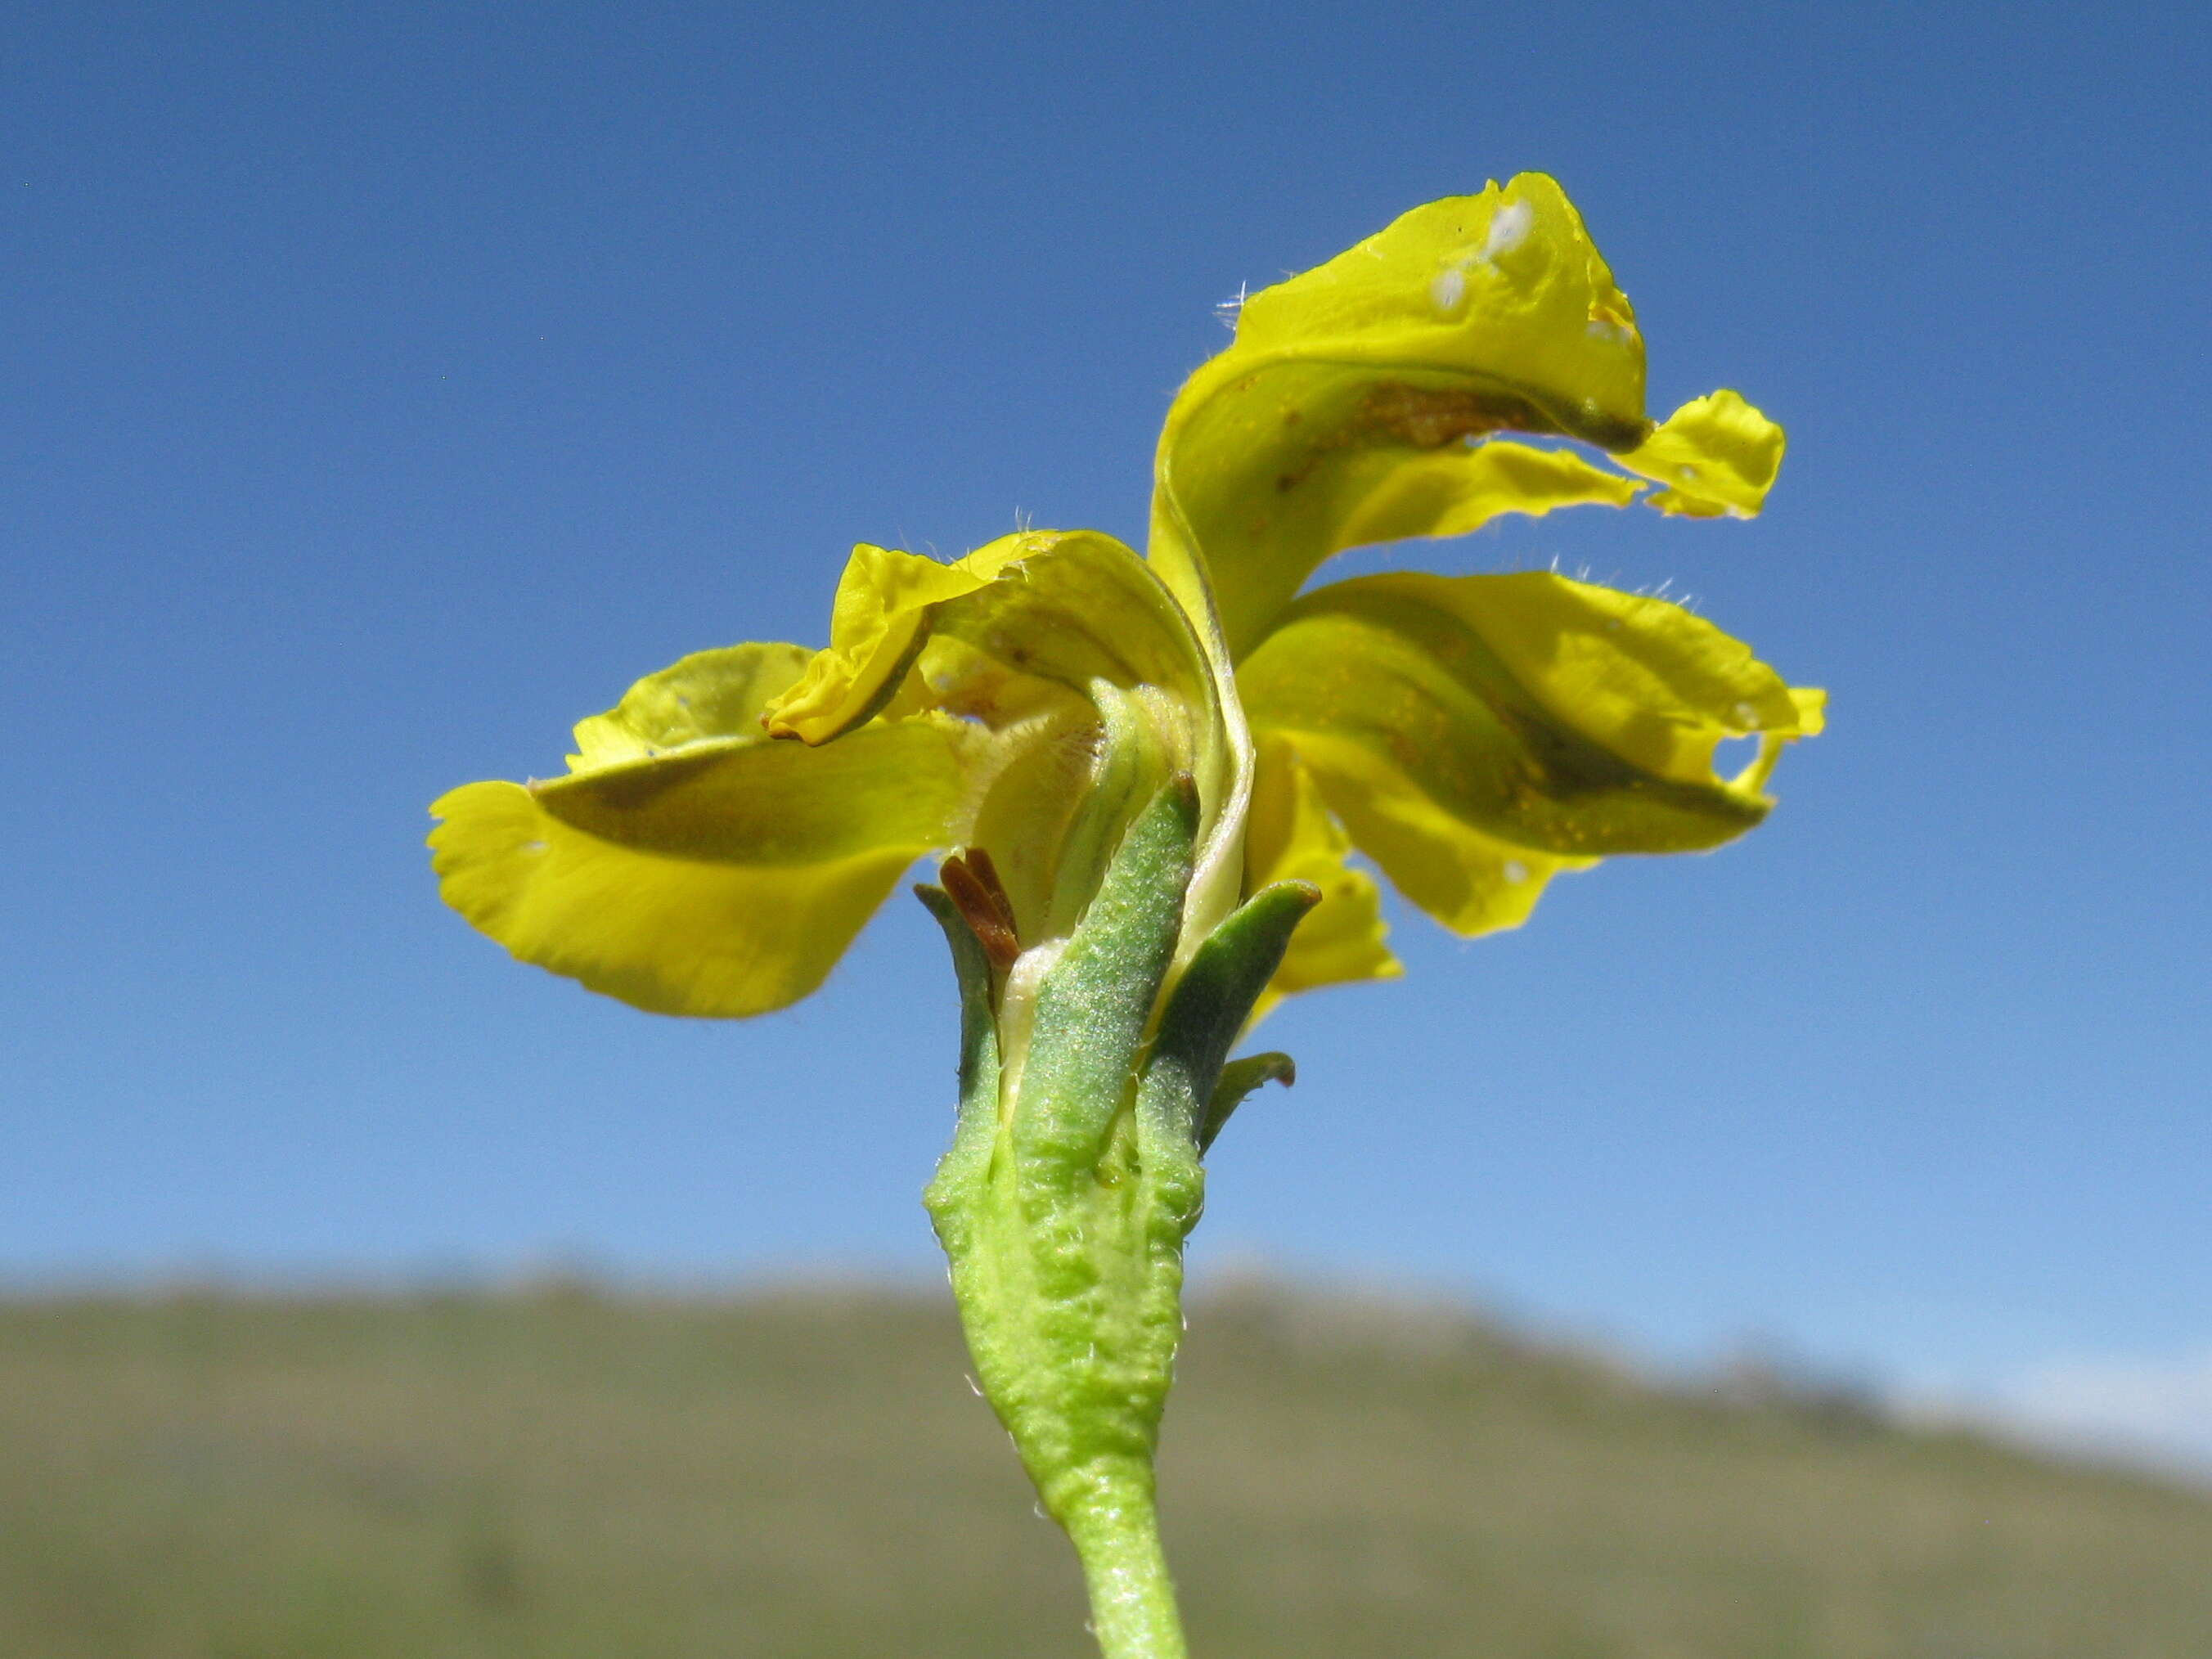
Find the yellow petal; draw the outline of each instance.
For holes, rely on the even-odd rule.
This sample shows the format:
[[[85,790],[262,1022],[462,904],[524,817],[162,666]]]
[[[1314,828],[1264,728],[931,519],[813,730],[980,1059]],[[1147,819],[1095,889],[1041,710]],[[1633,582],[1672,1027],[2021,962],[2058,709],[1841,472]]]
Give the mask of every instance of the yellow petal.
[[[1252,890],[1286,879],[1309,882],[1320,889],[1322,898],[1299,925],[1254,1018],[1285,995],[1327,985],[1400,977],[1403,969],[1384,944],[1387,933],[1376,885],[1366,873],[1346,864],[1351,839],[1331,817],[1295,745],[1277,735],[1259,739],[1247,839],[1247,887]]]
[[[1588,504],[1626,505],[1644,487],[1633,480],[1596,466],[1568,450],[1543,450],[1500,439],[1408,456],[1376,458],[1374,484],[1341,515],[1331,550],[1414,538],[1442,538],[1466,533],[1510,511],[1539,517],[1563,507]]]
[[[1621,466],[1668,487],[1647,499],[1648,504],[1665,513],[1690,517],[1755,516],[1778,471],[1785,446],[1784,430],[1734,391],[1723,389],[1681,406],[1640,446],[1614,457]]]
[[[1517,924],[1551,873],[1607,854],[1704,850],[1758,823],[1771,804],[1759,791],[1781,744],[1813,729],[1818,708],[1719,629],[1676,606],[1541,573],[1449,579],[1407,573],[1335,584],[1302,599],[1240,669],[1239,682],[1255,732],[1289,736],[1352,836],[1417,903],[1462,932]],[[1716,775],[1711,759],[1721,738],[1762,735],[1762,757],[1733,780]]]
[[[1009,538],[948,566],[927,557],[863,544],[853,549],[833,601],[830,646],[812,657],[797,682],[766,711],[770,734],[820,744],[861,725],[894,696],[925,641],[936,606],[986,586],[1006,563]]]
[[[579,752],[568,757],[571,770],[582,770],[653,756],[696,742],[719,738],[759,738],[763,710],[797,679],[812,653],[801,646],[781,643],[747,643],[688,655],[670,668],[636,682],[614,709],[580,722],[574,731]]]
[[[1201,706],[1210,694],[1206,669],[1189,620],[1141,559],[1119,541],[1096,532],[1037,532],[1007,537],[968,556],[959,568],[993,570],[994,580],[975,583],[969,594],[933,611],[930,626],[1020,672],[1079,690],[1102,679],[1123,688],[1155,686],[1184,706]]]
[[[571,775],[544,784],[475,783],[451,792],[434,805],[433,860],[445,901],[516,956],[653,1012],[738,1017],[782,1006],[815,989],[906,866],[923,853],[963,838],[975,750],[989,735],[945,717],[927,717],[879,725],[820,750],[769,740],[757,732],[758,707],[799,665],[793,647],[743,647],[693,657],[636,686],[615,711],[580,724]]]
[[[829,861],[886,845],[926,849],[957,835],[969,785],[963,769],[989,735],[943,717],[923,716],[872,726],[820,750],[763,738],[720,739],[535,784],[531,792],[546,812],[581,831],[641,851],[712,863],[793,866]]]
[[[1744,643],[1678,605],[1543,572],[1449,579],[1416,576],[1384,578],[1449,612],[1475,633],[1515,678],[1561,726],[1575,730],[1655,777],[1702,787],[1717,781],[1711,761],[1720,740],[1762,734],[1776,744],[1819,732],[1822,693],[1790,687]]]
[[[1458,533],[1504,510],[1540,512],[1574,501],[1624,502],[1637,486],[1578,459],[1544,460],[1520,447],[1496,454],[1483,440],[1503,429],[1567,435],[1607,448],[1634,447],[1651,429],[1643,410],[1643,347],[1629,307],[1558,185],[1541,175],[1523,175],[1479,195],[1429,204],[1329,263],[1254,296],[1243,307],[1235,343],[1192,376],[1170,410],[1157,459],[1152,554],[1170,583],[1186,594],[1210,580],[1229,646],[1240,656],[1318,563],[1341,549],[1384,537]]]
[[[1224,358],[1256,360],[1282,353],[1456,372],[1532,407],[1534,417],[1523,429],[1560,430],[1607,445],[1639,438],[1644,429],[1643,349],[1632,308],[1556,180],[1526,173],[1474,196],[1447,198],[1414,209],[1375,235],[1320,266],[1251,296],[1240,308],[1235,346]]]
[[[1595,858],[1555,855],[1502,840],[1474,827],[1430,792],[1426,782],[1358,741],[1300,733],[1297,741],[1330,808],[1341,818],[1358,848],[1373,859],[1407,898],[1445,927],[1466,937],[1518,927],[1526,920],[1553,875],[1589,867]]]
[[[1763,791],[1784,748],[1796,738],[1819,735],[1825,729],[1826,691],[1820,689],[1791,687],[1790,693],[1795,715],[1794,730],[1784,733],[1763,735],[1755,761],[1734,781],[1736,787]]]

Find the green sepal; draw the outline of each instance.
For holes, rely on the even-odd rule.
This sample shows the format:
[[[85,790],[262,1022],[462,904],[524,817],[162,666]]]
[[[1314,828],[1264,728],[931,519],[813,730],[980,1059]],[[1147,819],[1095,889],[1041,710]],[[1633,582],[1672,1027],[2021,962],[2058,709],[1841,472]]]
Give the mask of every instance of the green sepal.
[[[1187,775],[1169,781],[1132,823],[1084,917],[1037,988],[1035,1017],[1014,1114],[1014,1143],[1025,1164],[1036,1160],[1071,1169],[1093,1166],[1114,1120],[1125,1102],[1155,1002],[1174,955],[1199,820],[1198,793]]]
[[[1196,1145],[1200,1156],[1207,1151],[1231,1115],[1253,1091],[1271,1080],[1289,1087],[1296,1083],[1296,1067],[1291,1056],[1279,1051],[1268,1051],[1230,1060],[1224,1066],[1197,1127]]]
[[[944,888],[918,884],[912,890],[940,924],[947,939],[960,989],[961,1024],[958,1107],[954,1137],[923,1200],[941,1227],[962,1227],[964,1219],[950,1199],[965,1180],[981,1176],[988,1168],[999,1113],[1000,1061],[994,1005],[993,969],[985,951],[969,922]]]
[[[1097,767],[1085,788],[1083,809],[1075,815],[1058,854],[1059,872],[1048,915],[1081,918],[1097,895],[1106,871],[1120,855],[1135,817],[1176,769],[1160,736],[1145,715],[1140,701],[1103,678],[1092,681],[1087,693],[1101,723]]]
[[[1253,1008],[1279,964],[1295,927],[1321,897],[1319,888],[1304,881],[1285,881],[1265,887],[1222,922],[1199,947],[1170,999],[1145,1066],[1139,1097],[1139,1127],[1203,1151],[1212,1137],[1204,1126],[1211,1120],[1212,1098],[1230,1048],[1251,1017]]]

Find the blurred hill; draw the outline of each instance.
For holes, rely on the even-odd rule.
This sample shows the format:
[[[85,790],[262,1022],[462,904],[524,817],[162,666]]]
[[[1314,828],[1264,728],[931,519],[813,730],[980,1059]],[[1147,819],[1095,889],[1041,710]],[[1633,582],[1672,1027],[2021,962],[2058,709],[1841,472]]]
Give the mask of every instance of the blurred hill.
[[[1002,1433],[969,1390],[951,1310],[935,1298],[843,1288],[686,1301],[568,1288],[526,1294],[294,1299],[207,1294],[0,1304],[0,1652],[13,1659],[987,1659],[1090,1656],[1073,1559],[1033,1504]],[[2202,1659],[2212,1653],[2212,1498],[2124,1474],[2053,1463],[1968,1434],[1901,1428],[1849,1393],[1748,1374],[1707,1392],[1665,1389],[1454,1314],[1256,1287],[1215,1296],[1195,1310],[1163,1456],[1165,1522],[1200,1659],[1446,1656],[1541,1659]]]

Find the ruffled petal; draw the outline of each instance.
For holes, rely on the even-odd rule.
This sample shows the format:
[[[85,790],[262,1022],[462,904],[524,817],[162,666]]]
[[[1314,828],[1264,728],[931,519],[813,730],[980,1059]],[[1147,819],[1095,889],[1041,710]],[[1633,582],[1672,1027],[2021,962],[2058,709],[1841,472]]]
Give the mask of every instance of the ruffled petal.
[[[1647,504],[1666,513],[1687,517],[1753,517],[1759,511],[1781,465],[1785,446],[1784,429],[1733,391],[1724,389],[1683,405],[1638,447],[1614,457],[1622,467],[1668,486],[1647,499]]]
[[[1525,921],[1553,876],[1591,866],[1595,858],[1554,855],[1509,842],[1476,829],[1427,788],[1426,782],[1358,742],[1300,735],[1298,741],[1323,795],[1359,850],[1373,859],[1404,896],[1454,933],[1470,937],[1517,927]]]
[[[963,832],[971,737],[954,721],[922,719],[861,732],[825,750],[756,738],[716,739],[583,770],[544,784],[474,783],[434,802],[434,863],[445,901],[514,955],[652,1012],[739,1018],[781,1007],[815,989],[905,868],[930,848],[957,842]]]
[[[822,744],[866,722],[893,697],[927,637],[930,621],[939,605],[974,592],[994,580],[1009,560],[1020,556],[1011,537],[949,565],[921,556],[863,544],[855,546],[842,574],[833,602],[830,646],[810,659],[799,678],[766,711],[769,733]]]
[[[1244,301],[1234,343],[1193,375],[1171,407],[1157,458],[1152,556],[1178,594],[1216,606],[1227,652],[1239,660],[1322,562],[1344,549],[1393,539],[1461,534],[1506,511],[1540,514],[1569,504],[1625,505],[1646,486],[1574,454],[1497,441],[1505,430],[1568,437],[1607,452],[1627,471],[1660,483],[1649,503],[1672,515],[1748,517],[1758,511],[1784,453],[1781,428],[1731,391],[1694,400],[1656,429],[1644,412],[1644,345],[1632,313],[1571,205],[1551,179],[1527,173],[1474,197],[1449,198],[1414,210],[1352,250]]]
[[[769,740],[760,729],[763,709],[796,680],[811,654],[798,646],[769,642],[699,653],[635,684],[614,709],[578,724],[568,776],[544,783],[477,782],[451,792],[434,804],[434,863],[446,902],[516,956],[647,1010],[673,1013],[743,1017],[784,1006],[816,988],[906,866],[925,851],[960,840],[972,808],[970,781],[989,735],[941,716],[886,723],[822,750]]]
[[[1236,343],[1224,359],[1259,359],[1279,353],[1457,372],[1531,405],[1543,429],[1556,429],[1609,446],[1644,433],[1644,361],[1633,312],[1564,191],[1546,174],[1524,173],[1474,196],[1446,198],[1412,210],[1383,230],[1323,264],[1253,295],[1240,308]]]
[[[1631,308],[1556,182],[1531,173],[1474,196],[1431,203],[1326,264],[1253,296],[1242,307],[1235,343],[1192,376],[1170,410],[1157,459],[1152,556],[1178,592],[1211,585],[1230,650],[1240,657],[1319,563],[1342,549],[1384,538],[1460,533],[1505,510],[1539,513],[1576,502],[1625,503],[1640,486],[1578,458],[1486,441],[1500,430],[1569,436],[1609,450],[1636,447],[1652,429],[1643,411],[1644,351]]]
[[[1370,877],[1346,862],[1352,842],[1331,817],[1295,745],[1279,735],[1259,738],[1247,840],[1247,885],[1252,891],[1280,881],[1305,881],[1320,889],[1322,899],[1299,925],[1255,1013],[1255,1019],[1282,996],[1328,985],[1400,977],[1403,969],[1384,944],[1388,930],[1381,913],[1379,890]]]
[[[578,752],[568,757],[571,771],[586,770],[657,755],[690,744],[723,738],[760,738],[762,715],[768,704],[789,689],[814,653],[795,644],[750,642],[690,654],[668,669],[635,682],[614,709],[581,721],[573,729]]]
[[[1761,821],[1771,804],[1760,790],[1781,745],[1816,728],[1817,702],[1790,687],[1739,642],[1678,606],[1542,573],[1450,579],[1407,573],[1334,584],[1301,599],[1243,665],[1238,678],[1255,732],[1290,737],[1351,836],[1419,905],[1462,933],[1517,924],[1550,875],[1608,854],[1698,851],[1722,844]],[[1761,736],[1762,756],[1734,779],[1715,774],[1712,757],[1724,737]]]
[[[1595,465],[1571,451],[1540,449],[1501,439],[1395,458],[1376,469],[1373,484],[1342,514],[1332,550],[1415,538],[1439,538],[1464,534],[1510,511],[1537,518],[1560,507],[1589,504],[1626,506],[1644,487],[1636,481]]]
[[[937,708],[1001,726],[1056,700],[1038,684],[1083,694],[1098,679],[1125,687],[1157,684],[1181,704],[1203,704],[1212,694],[1190,624],[1155,576],[1121,543],[1097,532],[1041,531],[1006,537],[948,565],[915,555],[863,544],[856,547],[838,586],[829,647],[812,654],[793,685],[766,704],[765,725],[770,734],[824,744],[880,713]],[[917,678],[908,677],[938,638],[960,641],[965,651],[938,653]]]

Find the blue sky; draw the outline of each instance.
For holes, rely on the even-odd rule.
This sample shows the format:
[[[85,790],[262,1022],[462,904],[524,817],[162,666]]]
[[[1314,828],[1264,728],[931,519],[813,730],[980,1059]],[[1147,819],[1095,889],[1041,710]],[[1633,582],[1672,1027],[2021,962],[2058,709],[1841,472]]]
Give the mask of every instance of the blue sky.
[[[1419,202],[1529,167],[1563,180],[1640,312],[1655,408],[1732,384],[1790,427],[1791,453],[1766,517],[1720,526],[1591,511],[1363,561],[1465,571],[1561,560],[1631,586],[1668,581],[1796,680],[1831,688],[1832,733],[1787,757],[1771,823],[1711,859],[1616,862],[1558,884],[1523,933],[1465,945],[1402,917],[1407,981],[1296,1003],[1268,1030],[1302,1062],[1298,1089],[1255,1102],[1221,1144],[1195,1258],[1442,1284],[1671,1360],[1757,1336],[1868,1376],[1989,1395],[2082,1366],[2212,1377],[2206,645],[2207,222],[2212,29],[2185,7],[1338,7],[123,6],[82,1],[21,10],[1,74],[0,659],[20,788],[0,822],[1,1276],[495,1273],[556,1258],[673,1277],[860,1264],[933,1272],[916,1194],[948,1128],[953,1001],[927,919],[895,902],[819,997],[763,1023],[695,1026],[642,1016],[512,963],[437,905],[420,845],[426,802],[455,781],[557,769],[568,725],[682,652],[745,637],[820,641],[835,573],[859,538],[955,554],[1028,520],[1141,537],[1152,439],[1175,385],[1224,340],[1214,302],[1320,260]]]

